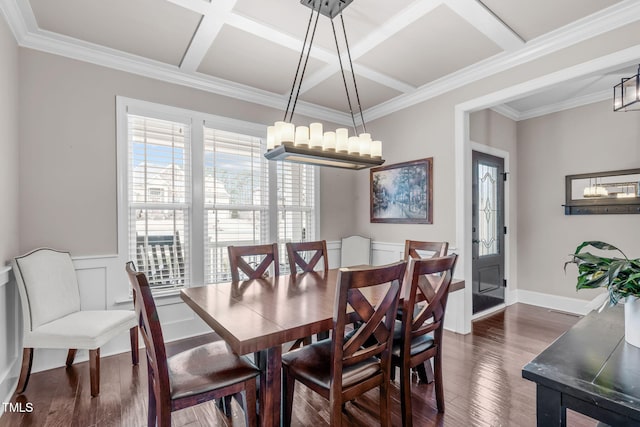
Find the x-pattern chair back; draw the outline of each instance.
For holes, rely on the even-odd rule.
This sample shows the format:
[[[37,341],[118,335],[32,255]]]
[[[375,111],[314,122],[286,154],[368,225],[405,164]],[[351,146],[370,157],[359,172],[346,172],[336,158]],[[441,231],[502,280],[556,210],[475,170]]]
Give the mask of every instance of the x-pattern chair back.
[[[452,275],[458,255],[454,255],[445,257],[416,260],[414,264],[409,297],[405,302],[405,313],[412,316],[410,329],[406,332],[409,336],[405,335],[405,340],[410,339],[441,329],[445,311]],[[427,302],[416,313],[413,308],[420,293],[424,295]]]
[[[431,242],[419,241],[405,240],[405,260],[409,261],[409,258],[420,259],[424,257],[417,252],[419,251],[433,252],[432,258],[438,257],[442,257],[447,255],[448,247],[448,242]]]
[[[334,314],[334,330],[337,337],[334,341],[334,358],[341,358],[343,366],[348,366],[369,358],[380,355],[383,368],[389,359],[389,357],[400,288],[406,265],[404,261],[381,268],[361,270],[340,270],[337,289],[338,294],[336,308]],[[388,283],[388,288],[374,306],[361,289]],[[361,323],[357,331],[345,341],[344,336],[345,324],[360,320]],[[354,312],[348,312],[347,305],[352,308]]]
[[[255,279],[264,277],[272,263],[274,266],[274,275],[279,276],[279,264],[277,244],[273,244],[250,246],[229,246],[228,249],[232,279],[234,281],[240,281],[240,270],[244,273],[248,279]],[[260,256],[264,256],[261,261],[257,262],[255,266],[245,260],[244,257],[251,257],[256,258]]]
[[[302,272],[308,272],[313,271],[321,259],[323,259],[324,272],[328,270],[328,262],[326,240],[312,242],[288,243],[286,245],[290,269],[291,274],[296,274],[299,266]],[[311,256],[308,262],[304,259],[303,255]]]

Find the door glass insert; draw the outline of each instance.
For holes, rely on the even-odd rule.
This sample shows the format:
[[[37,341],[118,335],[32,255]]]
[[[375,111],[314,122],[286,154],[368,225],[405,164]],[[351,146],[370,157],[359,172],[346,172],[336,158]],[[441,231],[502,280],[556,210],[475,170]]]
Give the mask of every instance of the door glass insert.
[[[477,204],[479,211],[477,212],[478,218],[478,224],[479,256],[495,255],[499,253],[498,228],[498,169],[496,166],[478,163],[478,197],[479,203]]]

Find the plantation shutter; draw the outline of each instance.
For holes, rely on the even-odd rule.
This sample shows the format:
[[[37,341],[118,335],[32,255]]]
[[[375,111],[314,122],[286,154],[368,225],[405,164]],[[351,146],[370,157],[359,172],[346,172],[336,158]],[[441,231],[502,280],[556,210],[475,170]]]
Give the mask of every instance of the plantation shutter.
[[[190,275],[189,268],[191,189],[190,130],[189,124],[128,114],[129,161],[128,170],[129,239],[129,253],[134,256],[138,270],[145,273],[152,287],[158,289],[170,289],[184,286],[189,283]]]
[[[204,131],[204,248],[205,282],[212,283],[231,280],[228,258],[227,245],[255,245],[267,243],[269,227],[268,165],[263,155],[264,148],[262,139],[256,137],[215,129],[205,126]]]
[[[286,242],[299,242],[312,241],[316,239],[315,194],[315,166],[283,162],[278,162],[277,171],[278,186],[277,191],[278,226],[278,241],[280,254],[280,259],[284,261],[281,267],[281,273],[285,273],[289,270],[287,261]]]

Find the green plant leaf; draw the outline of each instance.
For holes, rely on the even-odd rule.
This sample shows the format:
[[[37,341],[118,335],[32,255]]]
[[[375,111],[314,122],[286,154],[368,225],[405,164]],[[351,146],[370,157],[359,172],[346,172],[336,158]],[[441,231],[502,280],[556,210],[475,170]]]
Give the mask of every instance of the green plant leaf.
[[[575,254],[579,253],[583,248],[587,246],[591,246],[598,249],[605,250],[615,250],[619,252],[626,258],[627,258],[625,254],[618,248],[612,245],[605,242],[599,241],[586,241],[582,243],[576,248]]]

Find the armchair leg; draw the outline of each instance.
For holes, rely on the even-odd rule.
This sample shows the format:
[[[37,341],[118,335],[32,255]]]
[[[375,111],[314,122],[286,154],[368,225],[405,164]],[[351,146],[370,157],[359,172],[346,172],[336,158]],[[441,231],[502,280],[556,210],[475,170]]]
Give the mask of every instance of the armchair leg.
[[[76,353],[77,353],[77,349],[69,349],[66,361],[66,365],[67,367],[71,367],[75,359]]]
[[[90,374],[91,397],[95,397],[98,396],[100,388],[100,348],[93,350],[89,350]]]
[[[139,338],[138,327],[136,326],[132,328],[131,327],[130,332],[131,349],[132,359],[132,364],[134,365],[138,365],[139,361],[139,355],[138,340]]]
[[[23,393],[26,389],[29,379],[32,366],[33,356],[33,348],[24,348],[23,353],[22,364],[18,384],[16,389],[16,393],[19,394]]]

